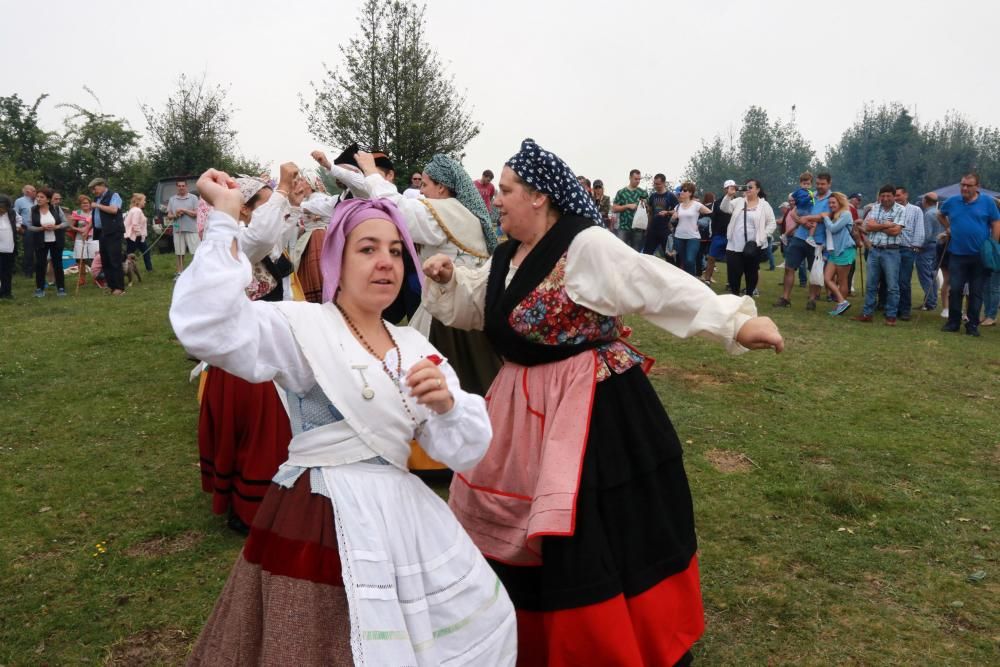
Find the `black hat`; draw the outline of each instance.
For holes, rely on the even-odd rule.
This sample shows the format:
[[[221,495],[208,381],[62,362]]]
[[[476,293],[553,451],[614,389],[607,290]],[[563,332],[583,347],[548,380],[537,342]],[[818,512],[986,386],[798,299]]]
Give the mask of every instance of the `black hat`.
[[[356,142],[348,147],[339,155],[333,160],[333,164],[339,165],[344,164],[348,164],[358,168],[356,154],[362,150]],[[394,171],[394,165],[390,158],[383,152],[372,150],[371,153],[373,154],[375,163],[378,168],[388,171],[390,170]]]
[[[863,194],[861,193],[853,193],[847,198],[850,199],[856,198],[860,201],[863,200]]]

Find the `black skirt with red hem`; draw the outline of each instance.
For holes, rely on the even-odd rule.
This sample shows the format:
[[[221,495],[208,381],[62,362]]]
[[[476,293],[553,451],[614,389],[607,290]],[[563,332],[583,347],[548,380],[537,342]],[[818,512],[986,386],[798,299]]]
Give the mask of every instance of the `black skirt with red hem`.
[[[672,665],[681,660],[705,629],[698,575],[692,499],[683,465],[681,444],[658,396],[641,368],[636,367],[597,384],[577,501],[574,535],[543,538],[541,566],[515,566],[490,560],[519,612],[519,664],[572,665],[583,664]],[[548,656],[540,662],[535,662],[538,655]]]

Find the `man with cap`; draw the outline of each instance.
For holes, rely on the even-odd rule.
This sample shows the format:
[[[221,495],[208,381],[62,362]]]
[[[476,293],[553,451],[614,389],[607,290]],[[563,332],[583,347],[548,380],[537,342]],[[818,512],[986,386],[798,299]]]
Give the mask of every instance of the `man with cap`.
[[[924,209],[923,213],[924,227],[924,236],[922,248],[917,258],[916,266],[919,282],[924,293],[924,300],[920,310],[925,311],[932,311],[936,309],[938,296],[936,284],[937,259],[938,255],[937,248],[943,241],[944,229],[939,219],[938,196],[935,192],[929,192],[923,196]]]
[[[106,283],[113,296],[124,295],[124,282],[122,248],[124,236],[124,219],[121,212],[122,200],[119,194],[110,190],[105,179],[99,177],[93,179],[88,186],[94,196],[92,208],[93,237],[99,242],[100,254]]]
[[[603,181],[600,179],[594,179],[591,194],[594,202],[606,227],[611,230],[610,211],[611,213],[611,203],[610,196],[605,194]]]

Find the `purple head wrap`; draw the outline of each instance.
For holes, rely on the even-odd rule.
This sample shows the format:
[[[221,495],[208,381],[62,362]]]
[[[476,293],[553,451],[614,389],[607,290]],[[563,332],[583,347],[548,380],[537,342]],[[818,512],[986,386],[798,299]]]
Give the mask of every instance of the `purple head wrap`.
[[[422,288],[423,280],[420,261],[407,227],[397,207],[387,199],[353,199],[340,202],[337,206],[327,228],[320,257],[320,267],[323,279],[323,303],[333,301],[339,287],[345,246],[347,236],[361,223],[370,219],[388,219],[394,224],[399,233],[406,253],[411,259],[418,283]],[[403,275],[404,285],[411,276]]]

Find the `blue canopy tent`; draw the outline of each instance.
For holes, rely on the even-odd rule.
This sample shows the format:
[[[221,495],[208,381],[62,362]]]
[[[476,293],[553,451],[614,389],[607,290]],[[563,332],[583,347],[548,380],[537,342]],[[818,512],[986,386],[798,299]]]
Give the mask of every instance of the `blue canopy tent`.
[[[948,198],[953,196],[960,195],[960,183],[951,184],[931,191],[938,195],[939,201],[943,201]],[[995,199],[1000,197],[1000,192],[995,191],[980,187],[979,191],[981,195],[984,195]]]

